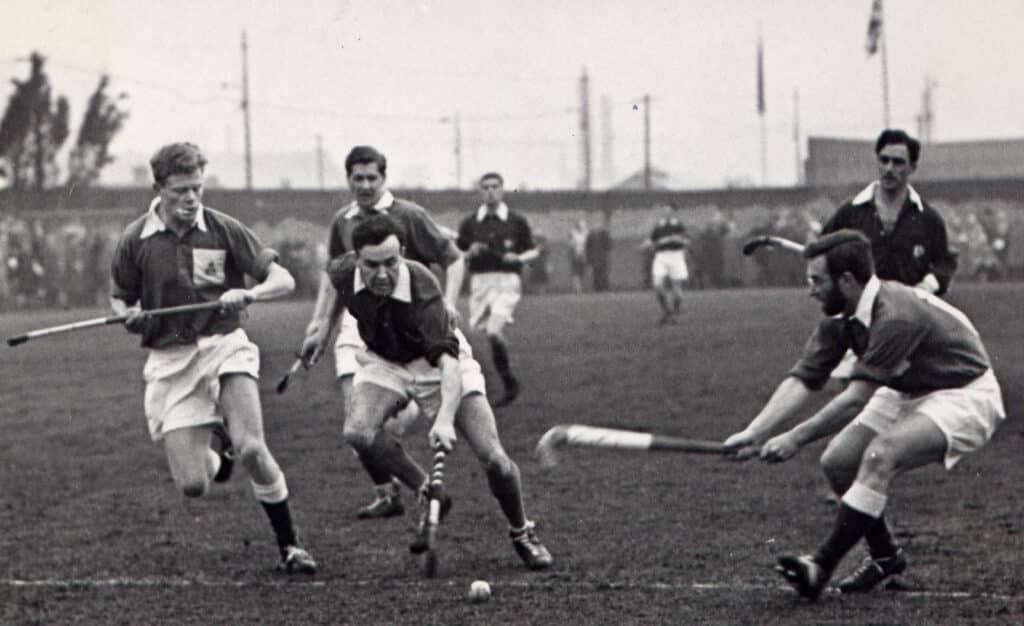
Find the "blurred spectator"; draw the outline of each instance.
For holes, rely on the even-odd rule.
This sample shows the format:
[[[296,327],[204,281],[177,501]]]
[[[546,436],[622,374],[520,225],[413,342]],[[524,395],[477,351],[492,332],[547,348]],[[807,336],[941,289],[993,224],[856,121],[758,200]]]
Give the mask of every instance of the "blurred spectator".
[[[571,276],[573,291],[578,294],[584,291],[584,279],[588,263],[587,256],[587,240],[589,232],[586,220],[580,218],[573,225],[570,231],[569,247]]]
[[[526,285],[530,293],[545,293],[549,284],[551,271],[548,239],[545,233],[539,229],[535,229],[533,235],[534,243],[538,253],[538,257],[527,264]]]
[[[613,242],[607,225],[610,220],[610,213],[606,213],[603,225],[590,229],[586,238],[585,253],[587,260],[592,272],[593,286],[595,292],[603,292],[609,290],[610,261]]]

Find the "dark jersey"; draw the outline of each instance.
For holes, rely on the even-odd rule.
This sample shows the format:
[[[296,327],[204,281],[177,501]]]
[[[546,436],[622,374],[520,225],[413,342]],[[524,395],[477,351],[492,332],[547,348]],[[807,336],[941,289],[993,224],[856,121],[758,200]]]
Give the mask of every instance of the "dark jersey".
[[[939,284],[938,294],[945,294],[957,266],[956,256],[949,250],[946,226],[942,217],[934,208],[920,200],[915,191],[911,192],[900,210],[895,224],[891,231],[886,231],[873,200],[874,186],[870,186],[852,200],[842,205],[823,227],[822,235],[846,228],[854,229],[864,233],[871,242],[877,276],[884,280],[895,280],[911,286],[916,285],[930,273],[934,274]]]
[[[524,216],[506,209],[505,219],[486,211],[485,207],[466,217],[459,226],[457,246],[464,251],[469,249],[473,243],[484,243],[487,249],[468,260],[469,273],[500,272],[520,273],[521,263],[510,263],[503,260],[503,255],[509,252],[520,253],[534,249],[535,245],[530,227]]]
[[[985,373],[990,367],[990,360],[975,328],[963,313],[935,296],[896,282],[874,280],[866,286],[862,299],[870,311],[868,324],[864,325],[858,313],[856,322],[842,317],[825,318],[806,343],[802,357],[790,372],[814,390],[821,388],[848,348],[853,349],[858,358],[851,378],[872,381],[899,391],[913,394],[962,387]]]
[[[686,228],[678,218],[674,217],[664,217],[659,220],[652,231],[650,237],[655,252],[667,250],[681,250],[685,248]]]
[[[148,212],[128,225],[118,241],[112,260],[113,296],[131,305],[138,302],[144,310],[215,301],[227,290],[245,287],[244,276],[248,275],[260,282],[266,279],[270,266],[278,257],[277,252],[264,246],[254,234],[238,220],[208,207],[203,207],[195,224],[180,238],[163,224],[155,211],[156,203]],[[151,317],[146,321],[142,335],[142,345],[148,349],[196,343],[197,337],[231,332],[241,325],[241,312],[203,311],[193,313]]]
[[[400,267],[398,280],[394,292],[389,296],[378,296],[364,286],[356,262],[355,255],[351,253],[331,260],[327,273],[338,294],[339,300],[358,322],[358,329],[361,337],[371,351],[391,362],[403,364],[422,357],[435,366],[443,353],[459,358],[459,341],[454,332],[454,326],[444,302],[440,283],[427,267],[415,261],[407,260]]]
[[[400,225],[404,233],[404,256],[425,265],[436,264],[446,267],[459,258],[459,254],[454,245],[441,231],[425,209],[414,203],[400,199],[394,198],[388,194],[383,198],[384,202],[370,215],[381,213],[386,214]],[[353,203],[337,211],[329,227],[328,250],[328,258],[333,259],[353,250],[352,245],[352,231],[368,215]]]

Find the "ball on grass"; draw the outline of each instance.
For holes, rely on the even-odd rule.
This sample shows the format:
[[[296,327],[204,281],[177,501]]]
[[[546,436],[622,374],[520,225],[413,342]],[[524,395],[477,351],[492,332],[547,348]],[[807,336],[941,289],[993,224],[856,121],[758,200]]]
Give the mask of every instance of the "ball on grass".
[[[479,603],[487,601],[491,595],[491,588],[488,582],[481,580],[477,580],[472,582],[467,593],[467,598],[470,602]]]

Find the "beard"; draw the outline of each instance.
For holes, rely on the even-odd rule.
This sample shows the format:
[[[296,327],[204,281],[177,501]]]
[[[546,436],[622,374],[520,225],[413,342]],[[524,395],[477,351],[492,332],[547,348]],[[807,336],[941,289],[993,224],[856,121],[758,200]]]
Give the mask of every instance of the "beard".
[[[843,312],[846,306],[846,298],[839,289],[837,285],[833,284],[832,288],[824,294],[822,302],[822,310],[828,316],[835,316]]]

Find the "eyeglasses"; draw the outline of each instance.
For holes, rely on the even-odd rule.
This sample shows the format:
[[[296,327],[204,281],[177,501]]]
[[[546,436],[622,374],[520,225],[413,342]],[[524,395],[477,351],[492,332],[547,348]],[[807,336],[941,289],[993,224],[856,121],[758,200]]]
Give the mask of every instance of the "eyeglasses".
[[[877,157],[880,164],[885,165],[891,164],[899,166],[900,165],[906,165],[908,161],[901,157],[893,157],[886,155],[881,155]]]

